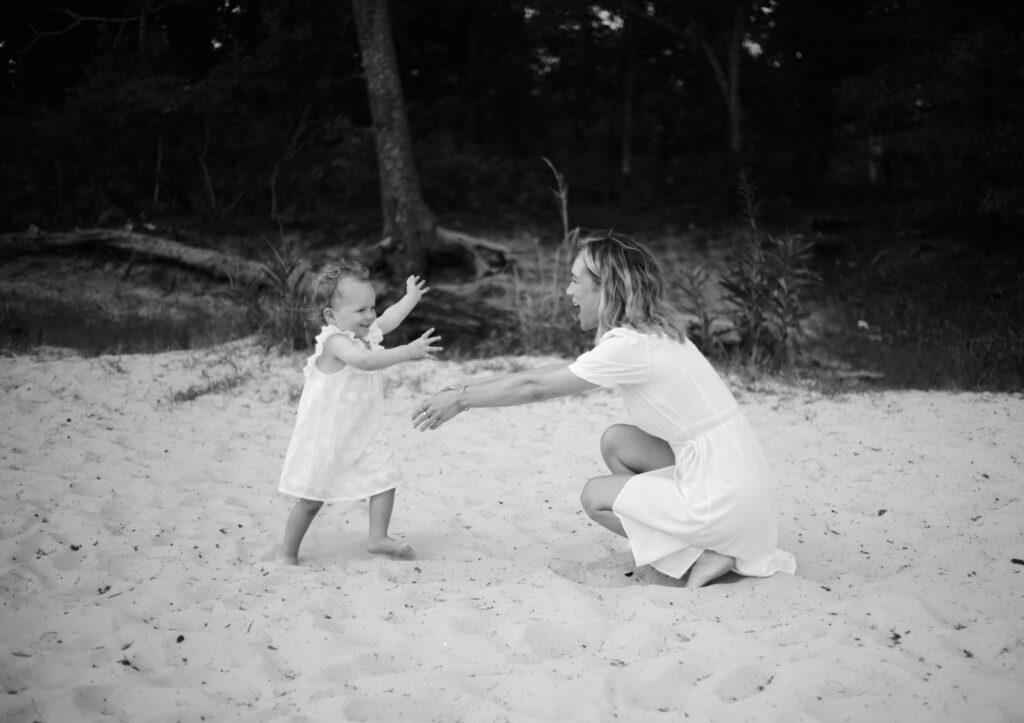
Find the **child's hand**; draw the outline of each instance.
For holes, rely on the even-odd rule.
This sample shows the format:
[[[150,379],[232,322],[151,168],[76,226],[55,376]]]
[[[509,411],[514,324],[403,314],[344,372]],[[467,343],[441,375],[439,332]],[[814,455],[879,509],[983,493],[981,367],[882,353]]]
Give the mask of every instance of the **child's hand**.
[[[435,329],[431,328],[425,332],[417,339],[407,344],[406,347],[409,352],[411,360],[425,359],[426,358],[433,359],[433,352],[442,351],[443,347],[432,345],[442,338],[439,336],[430,336]]]
[[[408,277],[406,284],[406,296],[411,298],[414,302],[418,302],[424,294],[430,290],[425,281],[417,276],[413,275]]]

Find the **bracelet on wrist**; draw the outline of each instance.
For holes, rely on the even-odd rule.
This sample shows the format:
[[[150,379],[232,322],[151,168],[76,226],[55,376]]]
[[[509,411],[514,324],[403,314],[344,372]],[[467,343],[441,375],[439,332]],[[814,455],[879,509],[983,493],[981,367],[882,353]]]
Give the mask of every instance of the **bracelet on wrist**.
[[[468,385],[464,384],[460,388],[456,398],[456,403],[461,409],[461,411],[468,411],[469,407],[463,401],[463,396],[466,390]]]

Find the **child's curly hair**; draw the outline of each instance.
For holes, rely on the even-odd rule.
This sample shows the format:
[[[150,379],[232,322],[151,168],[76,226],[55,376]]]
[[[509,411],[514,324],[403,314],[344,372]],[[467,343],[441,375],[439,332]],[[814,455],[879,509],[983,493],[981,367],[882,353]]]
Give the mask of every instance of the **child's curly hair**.
[[[324,309],[330,305],[338,285],[344,278],[352,278],[364,281],[369,280],[369,273],[367,268],[357,262],[348,260],[343,260],[338,262],[326,264],[317,274],[312,281],[312,293],[310,298],[309,319],[314,323],[322,323],[324,319],[323,314]]]

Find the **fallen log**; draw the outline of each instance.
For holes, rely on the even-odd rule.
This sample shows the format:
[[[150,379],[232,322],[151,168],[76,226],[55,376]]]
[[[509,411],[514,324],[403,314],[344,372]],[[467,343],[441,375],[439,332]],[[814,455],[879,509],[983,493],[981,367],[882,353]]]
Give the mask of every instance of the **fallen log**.
[[[176,262],[227,281],[266,284],[263,264],[218,250],[194,246],[163,237],[141,233],[127,229],[103,228],[81,229],[63,232],[46,232],[33,227],[29,231],[0,235],[0,262],[26,255],[66,250],[78,246],[105,246],[148,257]],[[511,252],[504,245],[438,226],[436,233],[438,243],[427,252],[435,272],[447,264],[462,267],[462,273],[476,279],[504,271],[514,263]],[[374,256],[388,254],[390,239],[385,239],[363,254],[372,265]]]
[[[217,250],[189,245],[167,238],[134,232],[130,230],[94,228],[60,232],[45,232],[35,229],[24,232],[0,235],[0,261],[6,261],[21,256],[67,250],[77,247],[106,246],[148,257],[171,261],[199,270],[226,281],[262,284],[266,281],[261,263]]]
[[[503,244],[438,226],[434,229],[434,241],[424,252],[425,266],[420,273],[433,283],[460,282],[470,279],[476,280],[508,271],[515,263],[512,252]],[[393,238],[388,236],[360,250],[357,255],[358,259],[373,271],[392,276],[391,260],[395,251]]]
[[[448,246],[461,247],[467,250],[474,262],[474,276],[478,278],[507,270],[513,262],[512,254],[506,246],[489,240],[438,226],[435,231],[440,247]]]
[[[183,265],[227,282],[266,288],[272,285],[264,264],[217,250],[189,245],[167,238],[121,229],[94,228],[62,232],[44,232],[37,229],[0,236],[0,262],[31,254],[50,253],[101,246]],[[414,339],[427,328],[432,327],[445,338],[446,346],[466,346],[495,334],[507,334],[514,327],[515,317],[510,309],[493,304],[482,284],[486,280],[478,279],[476,283],[456,286],[437,284],[421,301],[403,326],[389,339],[392,344]],[[476,274],[481,275],[492,273],[510,261],[506,249],[498,244],[454,232],[442,231],[440,235],[447,244],[455,245],[467,251],[467,258],[477,258]]]

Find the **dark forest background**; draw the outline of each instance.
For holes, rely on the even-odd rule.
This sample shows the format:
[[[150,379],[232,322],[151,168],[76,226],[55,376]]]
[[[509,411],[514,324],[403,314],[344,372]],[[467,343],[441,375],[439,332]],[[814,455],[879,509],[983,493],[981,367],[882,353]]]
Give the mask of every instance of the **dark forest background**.
[[[737,187],[756,188],[765,227],[817,235],[826,291],[858,305],[853,320],[872,302],[906,310],[908,297],[932,315],[954,303],[967,310],[932,330],[909,330],[939,345],[965,334],[980,340],[967,351],[1000,367],[995,379],[961,378],[965,386],[1020,388],[1021,233],[1024,209],[1024,4],[989,0],[768,0],[634,1],[390,0],[390,23],[422,199],[441,224],[466,230],[529,228],[543,239],[561,236],[548,159],[569,182],[573,222],[591,228],[612,226],[642,238],[717,228],[740,217]],[[305,230],[329,244],[348,246],[378,241],[384,223],[374,131],[354,6],[346,0],[8,0],[0,17],[0,54],[6,73],[0,88],[0,232],[146,223],[202,229],[205,239]],[[853,275],[893,244],[904,244],[909,262],[887,275]]]

